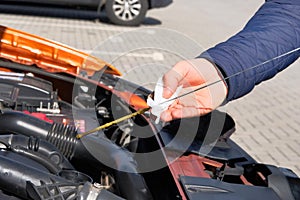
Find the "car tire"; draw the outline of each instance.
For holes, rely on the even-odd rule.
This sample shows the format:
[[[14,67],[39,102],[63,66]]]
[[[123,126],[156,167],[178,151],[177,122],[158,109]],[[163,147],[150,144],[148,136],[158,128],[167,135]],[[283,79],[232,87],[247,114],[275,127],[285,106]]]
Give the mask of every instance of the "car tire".
[[[111,22],[118,25],[133,26],[137,26],[141,24],[144,19],[149,6],[148,1],[149,0],[107,0],[105,4],[105,8],[107,16]]]

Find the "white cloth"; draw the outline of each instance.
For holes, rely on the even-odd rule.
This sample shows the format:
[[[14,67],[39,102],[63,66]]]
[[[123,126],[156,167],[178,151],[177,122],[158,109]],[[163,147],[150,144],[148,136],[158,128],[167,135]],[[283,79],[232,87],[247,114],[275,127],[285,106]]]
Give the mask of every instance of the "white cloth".
[[[163,98],[163,83],[162,78],[163,77],[159,78],[154,91],[154,95],[153,99],[150,97],[147,98],[147,104],[151,107],[151,111],[152,115],[156,116],[156,118],[155,123],[158,124],[160,119],[161,113],[167,109],[175,100],[169,101],[167,100],[171,99],[176,98],[181,90],[183,86],[179,86],[176,90],[174,94],[168,99]]]

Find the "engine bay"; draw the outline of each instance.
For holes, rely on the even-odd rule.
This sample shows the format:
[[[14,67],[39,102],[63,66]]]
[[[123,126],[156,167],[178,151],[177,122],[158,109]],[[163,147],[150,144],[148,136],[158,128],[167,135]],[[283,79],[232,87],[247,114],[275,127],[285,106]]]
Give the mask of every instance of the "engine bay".
[[[1,37],[0,52],[0,199],[69,200],[75,199],[120,200],[190,200],[209,199],[248,200],[252,199],[293,200],[300,199],[300,179],[294,172],[288,169],[257,162],[229,137],[235,130],[235,122],[229,114],[217,110],[205,116],[175,120],[168,123],[155,124],[153,117],[149,111],[78,139],[77,135],[132,113],[147,106],[145,99],[153,92],[145,88],[118,77],[119,73],[114,67],[100,60],[73,49],[35,36],[5,27],[0,27]]]
[[[220,117],[226,118],[217,142],[212,150],[206,155],[201,155],[200,149],[211,119],[207,116],[198,121],[194,119],[174,121],[160,129],[158,138],[151,124],[150,114],[141,115],[92,134],[81,140],[76,139],[77,132],[83,132],[122,116],[133,112],[134,108],[125,100],[106,88],[113,88],[115,83],[121,81],[125,92],[137,87],[129,82],[107,74],[102,74],[100,82],[102,87],[84,79],[64,74],[53,74],[40,71],[35,68],[23,65],[23,73],[18,70],[2,71],[0,75],[0,104],[1,112],[0,116],[1,150],[0,168],[1,172],[1,197],[7,199],[90,199],[94,194],[96,199],[201,199],[210,195],[221,195],[223,199],[240,199],[240,192],[256,195],[258,199],[283,199],[287,196],[294,197],[293,190],[283,192],[282,198],[269,186],[270,175],[279,174],[282,178],[279,183],[276,177],[272,187],[283,189],[291,187],[291,180],[299,184],[297,176],[290,171],[257,163],[245,152],[230,140],[229,136],[234,130],[234,121],[229,115],[219,112]],[[147,154],[158,149],[163,149],[158,158],[166,165],[154,171],[140,171],[141,163],[148,165],[156,161],[136,156],[131,152]],[[168,146],[179,132],[188,132],[198,122],[200,129],[195,139],[188,149],[180,149],[185,138],[181,138],[172,145]],[[142,99],[146,98],[151,92],[143,88],[138,88],[135,95]],[[174,156],[174,152],[181,152],[179,157],[175,160],[167,160]],[[237,187],[233,192],[230,183]],[[290,180],[284,184],[282,180]],[[13,63],[7,62],[8,67]],[[219,123],[217,118],[214,123]]]

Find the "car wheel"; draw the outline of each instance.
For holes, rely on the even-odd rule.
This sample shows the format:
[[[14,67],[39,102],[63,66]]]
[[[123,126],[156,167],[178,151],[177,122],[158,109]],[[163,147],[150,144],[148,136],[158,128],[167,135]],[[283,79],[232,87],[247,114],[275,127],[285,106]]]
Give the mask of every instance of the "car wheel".
[[[105,6],[106,13],[111,22],[115,24],[121,25],[134,26],[139,25],[144,19],[149,6],[148,4],[148,0],[107,0]]]

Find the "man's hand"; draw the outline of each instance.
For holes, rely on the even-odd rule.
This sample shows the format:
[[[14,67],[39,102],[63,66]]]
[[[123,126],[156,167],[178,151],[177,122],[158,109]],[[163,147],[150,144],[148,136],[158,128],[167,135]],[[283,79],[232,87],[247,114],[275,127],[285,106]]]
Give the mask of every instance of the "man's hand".
[[[182,85],[183,87],[181,94],[191,91],[198,88],[202,85],[211,84],[209,83],[224,79],[220,73],[214,65],[205,59],[200,58],[198,59],[188,60],[179,62],[168,72],[163,76],[164,89],[163,94],[163,98],[170,98],[178,86]],[[202,89],[197,91],[186,96],[180,98],[175,101],[167,110],[162,113],[161,118],[162,121],[170,121],[177,118],[193,117],[196,116],[204,115],[210,112],[220,106],[225,99],[227,94],[227,87],[225,81],[221,81],[204,89]]]

